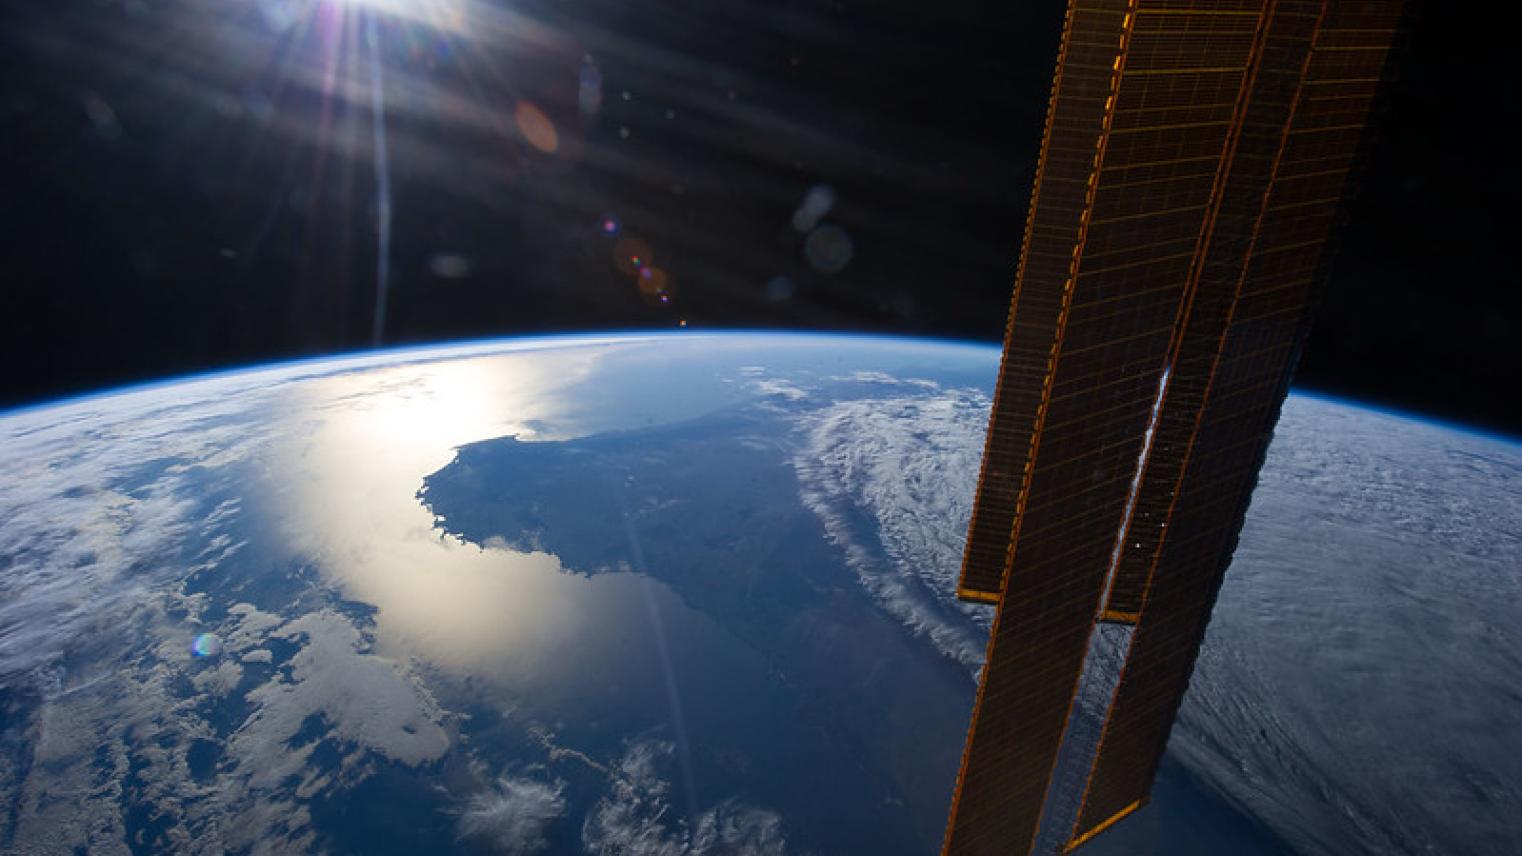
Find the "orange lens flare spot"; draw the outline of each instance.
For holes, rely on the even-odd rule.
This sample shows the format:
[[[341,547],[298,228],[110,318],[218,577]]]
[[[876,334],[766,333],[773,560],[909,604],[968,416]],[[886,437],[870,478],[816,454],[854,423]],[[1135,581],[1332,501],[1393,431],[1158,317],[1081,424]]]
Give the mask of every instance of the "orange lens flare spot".
[[[672,298],[671,279],[665,271],[659,268],[647,267],[642,269],[638,278],[638,285],[641,296],[645,301],[653,305],[662,305],[669,304]]]
[[[553,154],[558,150],[559,140],[555,126],[540,108],[528,101],[520,101],[514,111],[514,119],[520,133],[527,142],[536,149],[547,154]]]
[[[615,243],[613,251],[614,262],[619,271],[630,276],[639,276],[642,269],[650,264],[651,254],[651,248],[645,241],[634,237],[622,237]]]

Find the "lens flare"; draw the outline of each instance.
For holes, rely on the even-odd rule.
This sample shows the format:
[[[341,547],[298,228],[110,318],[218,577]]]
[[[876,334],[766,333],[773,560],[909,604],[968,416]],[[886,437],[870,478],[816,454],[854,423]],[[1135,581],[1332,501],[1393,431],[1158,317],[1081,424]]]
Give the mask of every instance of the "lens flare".
[[[468,276],[472,269],[472,263],[468,257],[456,254],[440,253],[430,257],[427,264],[429,272],[434,276],[441,279],[458,279]]]
[[[804,253],[813,269],[823,273],[835,273],[845,268],[853,255],[853,242],[844,229],[834,225],[824,225],[814,230],[805,241]]]
[[[614,262],[619,271],[630,276],[638,276],[641,269],[650,263],[651,255],[651,248],[646,242],[638,238],[626,236],[618,240],[613,249]]]
[[[670,303],[672,294],[672,286],[669,275],[661,268],[647,267],[641,271],[638,285],[641,296],[648,304],[657,305]]]
[[[586,57],[579,71],[578,78],[578,109],[584,120],[591,121],[601,111],[603,96],[603,80],[600,70],[591,57]]]
[[[553,123],[541,109],[530,101],[525,100],[518,103],[514,112],[514,118],[519,131],[527,142],[536,149],[546,154],[553,154],[559,149],[559,135]]]
[[[823,217],[827,215],[836,203],[837,197],[833,188],[827,185],[816,185],[808,190],[803,200],[792,216],[791,222],[794,229],[801,233],[808,233],[816,228]]]
[[[200,658],[207,658],[214,657],[220,654],[222,650],[222,643],[219,637],[214,634],[204,633],[195,637],[190,645],[193,656]]]

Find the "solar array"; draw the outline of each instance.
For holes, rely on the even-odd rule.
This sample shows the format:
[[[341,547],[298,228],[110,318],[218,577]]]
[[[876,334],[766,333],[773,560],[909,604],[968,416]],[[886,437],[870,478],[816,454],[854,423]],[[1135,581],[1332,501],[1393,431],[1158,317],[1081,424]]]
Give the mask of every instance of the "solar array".
[[[1077,846],[1145,803],[1249,502],[1325,272],[1328,244],[1401,14],[1400,0],[1070,0],[959,588],[962,598],[998,606],[946,833],[945,853],[1031,853],[1043,822],[1050,786],[1097,621],[1135,626],[1121,673],[1066,848]]]

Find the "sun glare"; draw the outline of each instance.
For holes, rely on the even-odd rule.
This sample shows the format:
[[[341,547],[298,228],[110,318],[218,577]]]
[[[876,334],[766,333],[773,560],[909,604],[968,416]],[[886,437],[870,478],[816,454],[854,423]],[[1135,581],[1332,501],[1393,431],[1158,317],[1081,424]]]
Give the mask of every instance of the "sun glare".
[[[463,30],[464,12],[468,0],[317,0],[321,4],[325,4],[351,10],[372,12],[381,17],[400,21],[424,24],[442,31],[457,34]]]

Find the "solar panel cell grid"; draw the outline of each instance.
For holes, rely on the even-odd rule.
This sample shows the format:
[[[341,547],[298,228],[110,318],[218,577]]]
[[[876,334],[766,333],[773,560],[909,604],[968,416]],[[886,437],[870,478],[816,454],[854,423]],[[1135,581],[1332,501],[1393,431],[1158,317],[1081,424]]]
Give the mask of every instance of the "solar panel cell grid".
[[[1355,3],[1308,0],[1150,0],[1129,3],[1072,1],[1068,15],[959,591],[999,605],[946,836],[946,853],[1022,853],[1033,841],[1121,527],[1127,521],[1107,610],[1137,623],[1132,648],[1091,773],[1070,845],[1086,839],[1144,803],[1255,481],[1324,266],[1323,251],[1400,8],[1396,0]],[[1151,451],[1138,479],[1137,465],[1145,441]]]
[[[1177,475],[1173,487],[1155,491],[1171,505],[1166,530],[1152,527],[1161,541],[1144,592],[1131,652],[1115,697],[1074,837],[1077,841],[1148,792],[1192,668],[1218,587],[1234,547],[1284,393],[1323,261],[1324,240],[1332,227],[1344,176],[1360,143],[1370,98],[1343,99],[1334,112],[1302,97],[1289,121],[1278,163],[1283,175],[1273,181],[1236,295],[1230,303],[1218,299],[1196,306],[1189,319],[1196,332],[1185,331],[1180,355],[1194,368],[1179,368],[1173,382],[1193,389],[1181,413],[1171,412],[1167,430],[1188,425],[1189,410],[1196,416],[1189,452],[1156,469],[1160,477]],[[1324,20],[1304,63],[1308,93],[1319,76],[1354,73],[1377,76],[1383,59],[1325,60],[1319,48],[1330,24]],[[1134,591],[1110,607],[1137,606]],[[1261,103],[1272,111],[1279,104],[1270,93]],[[1127,551],[1128,560],[1144,551]],[[1216,360],[1204,360],[1215,349]]]

